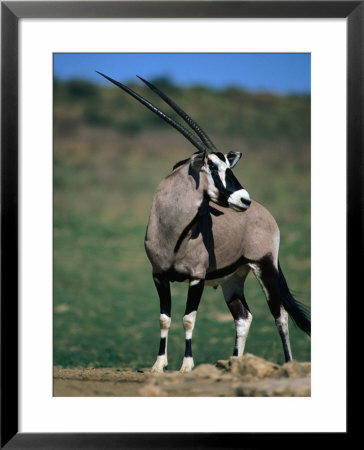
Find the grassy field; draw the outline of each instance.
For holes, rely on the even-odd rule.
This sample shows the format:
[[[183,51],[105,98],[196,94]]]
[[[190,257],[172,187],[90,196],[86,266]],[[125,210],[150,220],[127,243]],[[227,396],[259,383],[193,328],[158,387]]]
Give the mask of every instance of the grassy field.
[[[151,366],[155,359],[159,342],[159,302],[151,274],[151,267],[144,250],[144,237],[152,196],[159,181],[169,173],[174,163],[189,156],[195,149],[176,132],[167,127],[135,133],[120,132],[107,126],[93,126],[83,121],[75,121],[76,125],[72,125],[72,117],[79,117],[79,100],[68,103],[55,101],[54,151],[54,365],[66,367],[115,367],[137,369]],[[281,231],[280,262],[291,290],[306,304],[310,305],[310,154],[309,139],[282,138],[271,140],[257,138],[246,140],[237,133],[231,137],[221,134],[214,134],[214,123],[200,121],[222,151],[236,149],[245,155],[233,171],[253,198],[266,206],[277,220]],[[206,288],[199,309],[193,342],[195,363],[213,363],[231,355],[234,341],[234,326],[220,289]],[[253,321],[245,350],[277,363],[283,363],[283,353],[279,337],[260,287],[253,275],[249,275],[246,285],[246,297],[253,315]],[[182,321],[188,285],[175,283],[172,286],[172,322],[168,347],[170,369],[179,369],[184,350],[184,335]],[[300,360],[310,360],[310,339],[291,323],[291,339],[294,358]]]

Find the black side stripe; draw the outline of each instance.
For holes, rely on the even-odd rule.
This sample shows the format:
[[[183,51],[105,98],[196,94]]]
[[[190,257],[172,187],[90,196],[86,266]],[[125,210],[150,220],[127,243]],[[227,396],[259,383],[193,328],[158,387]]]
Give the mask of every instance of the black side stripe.
[[[239,266],[246,264],[250,261],[243,257],[239,259],[239,260],[232,264],[221,269],[210,272],[207,273],[205,279],[207,280],[211,280],[224,277],[236,271],[237,270]]]

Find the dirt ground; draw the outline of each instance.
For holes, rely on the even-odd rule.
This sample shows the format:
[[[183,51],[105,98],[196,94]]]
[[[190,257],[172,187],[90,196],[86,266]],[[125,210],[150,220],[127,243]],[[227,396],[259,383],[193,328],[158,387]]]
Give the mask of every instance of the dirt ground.
[[[216,365],[204,364],[197,366],[190,374],[182,374],[176,371],[166,371],[162,374],[152,374],[150,370],[136,371],[117,369],[73,368],[69,369],[54,367],[54,396],[65,397],[123,396],[127,397],[158,396],[186,397],[191,396],[240,396],[305,397],[311,395],[311,363],[292,361],[281,366],[267,361],[250,354],[246,354],[241,358],[232,357],[228,360],[217,361]]]

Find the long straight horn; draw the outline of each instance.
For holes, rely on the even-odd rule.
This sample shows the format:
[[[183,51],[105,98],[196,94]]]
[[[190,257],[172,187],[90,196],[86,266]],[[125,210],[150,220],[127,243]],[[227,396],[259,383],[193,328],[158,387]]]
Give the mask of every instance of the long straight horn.
[[[158,88],[154,85],[141,77],[137,75],[139,79],[143,82],[152,90],[158,95],[170,106],[176,111],[179,115],[197,134],[205,145],[210,149],[216,149],[216,147],[208,136],[196,122],[184,111],[172,100],[164,93]]]
[[[210,153],[210,150],[202,142],[198,140],[196,136],[180,124],[169,117],[151,103],[128,87],[109,77],[100,72],[96,71],[98,73],[106,79],[125,91],[149,109],[160,117],[166,122],[172,126],[176,129],[183,135],[201,152]]]

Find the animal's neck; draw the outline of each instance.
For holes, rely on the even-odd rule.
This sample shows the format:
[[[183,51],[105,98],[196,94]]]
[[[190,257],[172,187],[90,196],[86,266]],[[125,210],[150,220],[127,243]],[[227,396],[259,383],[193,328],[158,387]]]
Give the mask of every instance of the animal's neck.
[[[176,217],[180,225],[186,225],[198,212],[204,200],[204,184],[201,175],[191,170],[188,163],[174,171],[166,180],[167,184],[168,193],[164,193],[168,198],[168,202],[165,204],[163,209],[167,209],[171,218]]]
[[[204,195],[207,181],[202,174],[191,173],[188,162],[187,164],[177,168],[166,178],[159,185],[153,199],[152,207],[145,240],[145,246],[147,254],[156,272],[167,272],[171,270],[177,270],[184,276],[185,265],[180,260],[186,252],[190,238],[197,239],[195,232],[204,220],[201,216],[209,217],[208,210],[208,200]]]
[[[203,213],[204,197],[204,181],[201,175],[191,172],[188,163],[174,170],[166,179],[164,179],[160,184],[154,197],[148,230],[161,235],[168,236],[168,240],[175,243],[185,228],[193,221],[197,214]]]

